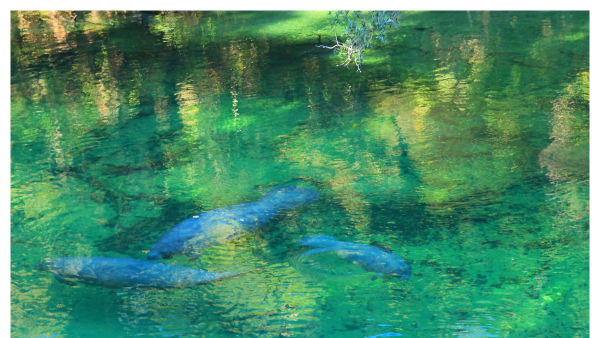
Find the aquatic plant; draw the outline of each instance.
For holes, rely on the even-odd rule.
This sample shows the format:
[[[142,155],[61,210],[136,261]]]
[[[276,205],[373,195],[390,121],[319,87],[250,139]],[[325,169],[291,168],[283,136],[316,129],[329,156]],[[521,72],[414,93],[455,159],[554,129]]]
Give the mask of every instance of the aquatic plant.
[[[401,24],[398,18],[398,12],[394,11],[337,11],[335,14],[329,13],[332,17],[331,25],[336,35],[336,44],[330,47],[323,45],[316,46],[331,49],[347,57],[339,66],[348,66],[352,60],[357,67],[357,72],[361,72],[360,65],[361,67],[364,58],[364,54],[367,48],[373,48],[373,39],[374,37],[383,43],[387,43],[386,36],[386,29],[397,26]],[[341,35],[347,38],[345,42],[339,42],[337,35],[337,28],[344,27]]]

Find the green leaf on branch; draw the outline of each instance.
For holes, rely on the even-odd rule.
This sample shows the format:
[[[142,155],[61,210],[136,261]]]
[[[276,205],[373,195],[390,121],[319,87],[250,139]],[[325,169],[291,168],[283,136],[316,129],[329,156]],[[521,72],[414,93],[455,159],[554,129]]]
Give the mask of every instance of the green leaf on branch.
[[[337,11],[335,14],[329,13],[332,17],[331,25],[336,35],[336,44],[332,46],[319,45],[318,47],[333,49],[335,53],[339,53],[347,58],[339,66],[348,66],[352,61],[357,67],[357,72],[361,72],[360,67],[364,59],[364,54],[367,48],[373,48],[372,42],[373,38],[379,39],[383,44],[387,43],[386,36],[386,30],[400,25],[398,17],[398,12],[394,11]],[[346,38],[345,42],[338,41],[337,31],[342,28],[341,37]]]

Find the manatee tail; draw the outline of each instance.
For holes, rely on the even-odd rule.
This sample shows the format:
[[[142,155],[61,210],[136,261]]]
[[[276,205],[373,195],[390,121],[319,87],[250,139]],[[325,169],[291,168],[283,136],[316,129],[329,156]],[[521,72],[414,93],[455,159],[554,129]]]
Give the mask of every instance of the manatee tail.
[[[264,193],[259,201],[275,203],[284,208],[293,208],[298,206],[316,201],[319,197],[319,194],[314,190],[307,188],[296,186],[287,186],[283,187],[275,188]]]
[[[314,246],[323,247],[328,247],[336,245],[340,243],[336,238],[330,236],[324,235],[313,235],[315,236],[310,236],[305,238],[298,241],[299,244]]]

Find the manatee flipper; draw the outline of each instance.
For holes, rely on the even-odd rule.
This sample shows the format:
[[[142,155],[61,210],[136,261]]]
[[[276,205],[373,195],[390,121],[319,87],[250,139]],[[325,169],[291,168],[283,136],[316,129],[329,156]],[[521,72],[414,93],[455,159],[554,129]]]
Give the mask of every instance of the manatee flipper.
[[[311,254],[317,253],[334,250],[333,248],[322,248],[320,249],[314,249],[306,252],[298,256],[300,258],[306,257],[307,256]]]
[[[53,275],[57,281],[58,281],[63,284],[73,286],[77,286],[77,284],[70,280],[66,278],[59,274],[55,273]]]
[[[385,275],[382,273],[377,273],[373,275],[371,279],[374,281],[375,280],[376,280],[381,277]]]

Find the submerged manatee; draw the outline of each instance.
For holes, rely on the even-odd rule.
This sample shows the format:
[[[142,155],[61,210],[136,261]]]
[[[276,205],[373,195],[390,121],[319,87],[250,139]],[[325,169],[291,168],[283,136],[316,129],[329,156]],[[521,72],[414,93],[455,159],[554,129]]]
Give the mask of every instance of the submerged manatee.
[[[298,242],[301,244],[321,247],[324,249],[315,249],[300,255],[305,256],[315,253],[329,251],[334,251],[342,258],[352,263],[360,266],[367,271],[377,272],[373,279],[377,279],[383,275],[388,275],[395,276],[404,281],[409,279],[412,269],[399,255],[395,254],[390,250],[375,246],[349,242],[340,241],[332,237],[324,235],[315,235],[303,239]]]
[[[201,250],[236,238],[247,232],[251,231],[266,224],[279,212],[312,202],[319,198],[319,194],[311,189],[294,186],[274,188],[266,192],[258,201],[229,206],[208,211],[183,221],[164,233],[151,248],[147,258],[151,260],[170,258],[176,254],[185,254],[193,258],[199,258]]]
[[[186,287],[206,283],[233,276],[246,273],[223,273],[198,270],[180,266],[129,258],[83,257],[64,257],[60,258],[47,259],[37,264],[36,269],[53,273],[55,278],[61,283],[69,285],[75,285],[74,280],[86,284],[113,288],[130,287],[173,288]]]

